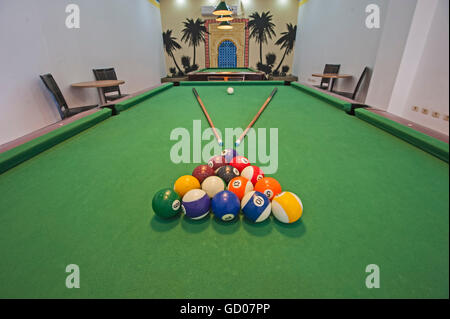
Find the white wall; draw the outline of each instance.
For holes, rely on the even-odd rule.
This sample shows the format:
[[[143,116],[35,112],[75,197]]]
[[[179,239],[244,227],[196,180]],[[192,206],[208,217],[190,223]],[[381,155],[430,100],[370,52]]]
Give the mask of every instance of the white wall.
[[[449,131],[448,122],[443,120],[443,115],[449,115],[449,0],[419,0],[415,13],[392,95],[389,105],[388,111],[401,116],[415,122],[434,129],[448,135]],[[412,110],[413,106],[417,106],[421,109],[425,108],[430,111],[427,115]],[[440,113],[440,117],[434,119],[431,115],[433,111]]]
[[[335,90],[340,91],[352,91],[363,67],[367,65],[372,68],[373,72],[366,97],[364,93],[358,99],[369,105],[390,112],[448,135],[449,131],[448,122],[443,119],[449,112],[449,0],[310,0],[299,9],[299,27],[296,44],[293,71],[303,83],[319,84],[320,78],[313,83],[311,73],[320,73],[326,63],[342,64],[340,73],[348,73],[355,76],[353,81],[340,81]],[[381,28],[377,30],[366,28],[364,22],[367,15],[365,11],[366,6],[372,3],[379,5],[381,12]],[[427,115],[412,110],[413,106],[430,110]],[[432,117],[432,112],[437,112],[441,115],[437,118]]]
[[[160,78],[165,75],[165,61],[162,49],[161,22],[159,9],[145,0],[38,0],[0,0],[0,144],[7,142],[60,120],[56,107],[49,94],[39,79],[39,74],[52,73],[59,85],[70,107],[100,103],[96,89],[71,89],[70,84],[93,79],[92,68],[115,67],[119,78],[125,80],[126,84],[122,88],[123,92],[133,92],[160,83]],[[65,25],[66,16],[65,7],[71,3],[79,4],[81,11],[81,28],[69,30]]]
[[[408,37],[417,2],[417,0],[397,0],[390,1],[387,10],[377,54],[366,102],[370,106],[380,109],[387,110],[392,94]]]
[[[299,77],[299,81],[316,85],[320,83],[320,78],[312,78],[311,73],[322,73],[325,63],[341,64],[340,74],[350,74],[354,76],[351,80],[339,80],[334,90],[352,92],[365,66],[374,67],[379,44],[383,29],[367,29],[365,23],[367,15],[365,11],[368,4],[377,4],[381,10],[381,25],[383,27],[389,0],[310,0],[299,9],[298,31],[294,59],[293,73]]]

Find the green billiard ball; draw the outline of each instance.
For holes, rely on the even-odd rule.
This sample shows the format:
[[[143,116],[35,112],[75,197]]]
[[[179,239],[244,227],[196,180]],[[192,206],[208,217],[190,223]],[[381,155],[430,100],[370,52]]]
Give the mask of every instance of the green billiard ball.
[[[156,215],[162,218],[166,219],[174,217],[180,212],[181,204],[181,199],[177,193],[172,189],[167,188],[157,192],[153,198],[152,203],[152,207]]]

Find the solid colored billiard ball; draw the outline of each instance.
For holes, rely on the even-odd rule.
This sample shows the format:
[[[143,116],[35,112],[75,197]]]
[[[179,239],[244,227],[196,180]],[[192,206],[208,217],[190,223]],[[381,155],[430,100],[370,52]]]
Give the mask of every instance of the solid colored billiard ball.
[[[233,159],[235,157],[239,155],[235,149],[225,149],[222,153],[222,155],[225,159],[225,163],[227,164],[231,162]]]
[[[234,89],[230,87],[230,88],[227,89],[227,93],[230,95],[232,95],[234,93]]]
[[[240,201],[247,193],[253,191],[253,184],[247,179],[241,176],[238,176],[240,177],[233,178],[228,185],[228,190],[236,194]]]
[[[152,202],[152,206],[153,210],[157,216],[161,217],[166,219],[174,217],[180,212],[181,203],[181,199],[176,192],[172,189],[164,189],[157,192],[154,196]]]
[[[208,162],[208,166],[212,168],[215,171],[221,167],[226,165],[225,157],[223,156],[219,156],[219,155],[211,158]]]
[[[221,178],[222,178],[226,185],[234,178],[240,175],[239,171],[235,168],[229,165],[221,167],[217,170],[216,175]]]
[[[289,192],[284,192],[274,197],[272,204],[272,212],[276,219],[283,223],[293,223],[299,220],[303,213],[303,206],[302,202],[298,196],[293,193]]]
[[[245,195],[241,203],[241,208],[243,212],[245,217],[251,221],[257,223],[262,222],[267,219],[270,215],[271,209],[271,203],[269,199],[265,195],[257,191],[253,191]]]
[[[230,163],[230,165],[236,168],[240,173],[247,167],[251,165],[249,161],[246,157],[240,156],[235,156]]]
[[[193,176],[198,179],[198,180],[200,183],[201,184],[207,177],[214,176],[215,173],[213,169],[208,165],[201,165],[197,167],[196,167],[193,172],[192,175]]]
[[[211,201],[209,197],[206,192],[200,189],[193,189],[186,193],[183,198],[182,203],[182,209],[186,216],[192,219],[196,220],[201,219],[207,216],[210,210]]]
[[[214,196],[212,200],[211,205],[212,211],[217,218],[223,221],[230,221],[234,219],[239,214],[240,208],[240,202],[237,196],[233,193],[229,191],[222,191]]]
[[[197,178],[194,177],[190,175],[186,175],[181,177],[176,181],[174,185],[174,189],[178,194],[181,198],[189,191],[193,189],[200,189],[201,187],[200,183]]]
[[[211,177],[206,178],[203,182],[201,186],[203,190],[207,193],[210,198],[212,198],[218,193],[225,190],[226,186],[225,182],[219,177],[215,176],[211,176]]]
[[[282,191],[281,185],[279,183],[276,179],[269,177],[264,177],[256,183],[255,187],[255,191],[258,191],[264,194],[271,200],[277,195],[281,193]]]
[[[260,168],[256,166],[248,166],[241,172],[241,176],[242,176],[246,178],[251,181],[253,185],[257,185],[256,184],[260,179],[264,178],[264,174],[261,168]]]

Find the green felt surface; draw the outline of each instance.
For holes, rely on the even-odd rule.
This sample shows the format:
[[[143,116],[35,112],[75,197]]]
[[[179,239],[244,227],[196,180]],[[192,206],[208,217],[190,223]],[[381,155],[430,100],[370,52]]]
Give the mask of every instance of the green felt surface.
[[[224,72],[258,72],[250,68],[206,68],[198,71],[198,72],[205,73]]]
[[[195,85],[218,128],[247,126],[275,85],[280,89],[255,128],[278,128],[279,168],[275,175],[285,190],[295,191],[302,199],[305,209],[302,222],[285,226],[272,219],[260,225],[251,224],[243,219],[230,224],[221,223],[211,217],[196,223],[181,217],[166,222],[158,219],[150,209],[153,193],[171,185],[180,175],[189,174],[198,164],[173,164],[170,159],[170,150],[176,141],[170,141],[171,130],[178,127],[192,131],[192,120],[200,120],[204,129],[207,123],[189,85],[169,88],[75,136],[10,170],[0,176],[0,297],[21,297],[102,298],[106,297],[157,298],[448,298],[449,224],[449,178],[448,164],[370,124],[347,114],[330,103],[295,88],[271,83],[235,86],[235,95],[227,95],[225,85]],[[65,266],[76,263],[81,269],[81,289],[65,289]],[[375,263],[381,268],[381,288],[370,290],[365,287],[365,267]]]

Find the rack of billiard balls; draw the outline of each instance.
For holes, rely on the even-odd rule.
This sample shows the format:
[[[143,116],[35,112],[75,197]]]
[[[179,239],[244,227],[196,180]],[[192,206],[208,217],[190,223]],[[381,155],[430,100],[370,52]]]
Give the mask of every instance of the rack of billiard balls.
[[[265,221],[272,213],[277,220],[284,223],[294,223],[302,217],[303,211],[303,204],[299,197],[292,192],[282,191],[281,184],[274,178],[265,176],[261,168],[250,164],[248,159],[237,154],[235,149],[226,149],[221,154],[210,159],[207,165],[201,165],[195,168],[191,175],[186,175],[177,179],[173,187],[160,190],[153,196],[152,207],[156,215],[165,219],[174,218],[182,211],[189,219],[198,220],[205,218],[211,212],[220,220],[227,222],[235,220],[241,211],[248,220],[257,223]]]

